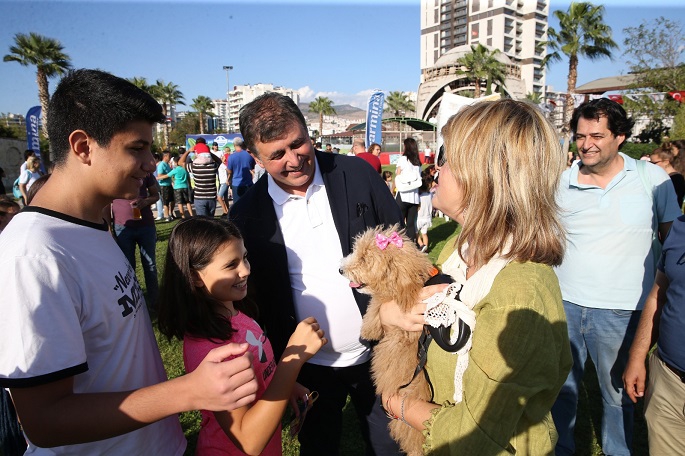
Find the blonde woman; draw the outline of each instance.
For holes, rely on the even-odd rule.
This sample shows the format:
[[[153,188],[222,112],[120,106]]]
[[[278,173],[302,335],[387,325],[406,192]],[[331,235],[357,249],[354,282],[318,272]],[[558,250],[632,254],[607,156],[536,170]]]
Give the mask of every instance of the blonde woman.
[[[28,204],[28,191],[35,181],[40,178],[42,174],[39,172],[40,168],[40,159],[34,156],[28,157],[26,171],[20,176],[19,183],[19,188],[22,195],[23,201],[26,204]]]
[[[549,455],[554,453],[556,435],[550,409],[571,367],[571,354],[559,285],[552,267],[561,263],[565,242],[554,195],[566,161],[554,130],[535,107],[525,102],[501,100],[494,102],[483,102],[464,108],[443,127],[446,161],[438,164],[439,178],[433,205],[463,225],[453,253],[444,263],[442,270],[456,280],[448,293],[464,320],[471,326],[472,335],[466,346],[455,353],[446,352],[434,343],[430,345],[425,369],[434,388],[434,396],[431,402],[408,400],[401,391],[382,399],[387,413],[424,432],[426,454]],[[424,304],[418,304],[410,314],[401,314],[396,304],[385,303],[381,316],[383,324],[399,326],[407,330],[421,330],[425,322],[423,314],[434,317]],[[438,286],[426,288],[427,295],[433,294]]]

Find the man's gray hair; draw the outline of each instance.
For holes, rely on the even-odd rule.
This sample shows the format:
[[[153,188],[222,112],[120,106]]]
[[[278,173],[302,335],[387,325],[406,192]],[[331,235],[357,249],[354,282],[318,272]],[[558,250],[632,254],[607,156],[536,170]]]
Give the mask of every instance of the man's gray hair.
[[[235,138],[233,142],[234,147],[237,146],[241,148],[242,149],[244,149],[244,143],[243,139],[239,138]]]

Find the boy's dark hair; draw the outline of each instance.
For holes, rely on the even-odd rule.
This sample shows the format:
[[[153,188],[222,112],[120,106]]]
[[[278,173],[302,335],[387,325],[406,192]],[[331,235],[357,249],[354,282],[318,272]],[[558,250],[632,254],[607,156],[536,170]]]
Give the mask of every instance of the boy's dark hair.
[[[196,143],[205,144],[207,144],[206,139],[202,137],[200,137],[196,139]]]
[[[393,177],[393,173],[391,171],[385,170],[387,171],[383,171],[382,175],[384,180],[387,180],[388,177]]]
[[[29,149],[26,149],[24,153],[24,161],[28,160],[29,157],[34,156],[35,156],[35,152],[33,150]]]
[[[421,166],[419,155],[418,146],[416,140],[412,138],[407,138],[403,141],[404,145],[404,150],[403,154],[412,165],[417,166]]]
[[[170,339],[175,337],[181,340],[186,335],[220,341],[229,340],[234,332],[230,320],[222,316],[223,304],[211,297],[204,288],[196,287],[192,277],[196,272],[205,268],[212,260],[214,255],[223,244],[242,239],[242,235],[236,226],[228,220],[203,217],[194,217],[186,221],[181,222],[173,229],[169,239],[158,303],[158,321],[160,332]],[[239,302],[235,302],[235,307],[247,314],[245,307]]]
[[[162,108],[154,98],[128,81],[100,70],[80,69],[71,71],[60,82],[50,100],[47,121],[47,126],[53,160],[56,165],[64,164],[70,148],[69,137],[73,131],[82,130],[97,141],[99,145],[107,147],[114,135],[126,128],[127,124],[133,121],[161,122],[165,120]]]
[[[598,121],[602,117],[606,117],[608,128],[614,136],[625,135],[625,139],[619,147],[619,150],[631,135],[634,121],[628,117],[626,112],[620,104],[607,98],[600,98],[583,103],[574,110],[570,124],[571,129],[574,135],[576,133],[578,122],[581,117],[587,120],[593,119]]]
[[[295,122],[307,133],[306,122],[302,113],[291,98],[274,92],[270,92],[258,97],[240,110],[239,119],[240,130],[247,149],[259,155],[259,151],[255,147],[255,141],[264,143],[283,138]]]

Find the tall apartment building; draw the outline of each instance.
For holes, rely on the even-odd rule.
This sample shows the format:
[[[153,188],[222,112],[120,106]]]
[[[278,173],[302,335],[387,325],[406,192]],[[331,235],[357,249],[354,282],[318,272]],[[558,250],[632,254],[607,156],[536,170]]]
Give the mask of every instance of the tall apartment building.
[[[229,100],[221,99],[213,100],[214,106],[213,112],[216,116],[217,128],[230,133],[239,132],[239,110],[246,104],[252,101],[259,96],[269,92],[276,92],[289,97],[297,104],[299,101],[299,91],[285,88],[271,84],[258,83],[254,85],[236,85],[229,93]]]
[[[547,20],[549,9],[549,0],[421,0],[421,45],[420,50],[421,80],[422,84],[435,76],[434,68],[440,58],[454,48],[479,44],[501,51],[508,59],[508,63],[518,68],[518,73],[527,93],[534,93],[544,94],[545,82],[545,72],[542,62],[547,50],[539,45],[546,40]]]

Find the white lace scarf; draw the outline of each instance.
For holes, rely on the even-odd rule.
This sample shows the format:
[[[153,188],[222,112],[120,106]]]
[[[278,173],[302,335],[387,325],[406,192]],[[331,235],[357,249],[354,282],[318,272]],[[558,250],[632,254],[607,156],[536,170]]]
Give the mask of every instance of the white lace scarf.
[[[425,316],[426,323],[434,327],[443,326],[452,328],[451,344],[457,341],[458,335],[458,319],[462,320],[471,328],[471,334],[465,346],[454,354],[459,355],[455,371],[454,382],[454,403],[461,403],[463,394],[463,376],[468,366],[469,358],[468,354],[472,346],[472,341],[476,323],[476,317],[473,307],[487,295],[497,274],[511,261],[503,258],[501,254],[494,257],[478,270],[467,280],[466,276],[468,267],[456,251],[443,263],[443,273],[451,275],[455,282],[448,286],[443,292],[436,294],[423,301],[427,304],[427,310]],[[503,251],[508,252],[511,243],[507,243]],[[464,245],[464,252],[467,252],[468,245]]]

